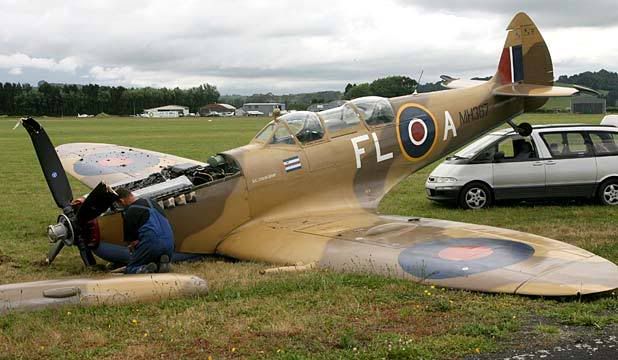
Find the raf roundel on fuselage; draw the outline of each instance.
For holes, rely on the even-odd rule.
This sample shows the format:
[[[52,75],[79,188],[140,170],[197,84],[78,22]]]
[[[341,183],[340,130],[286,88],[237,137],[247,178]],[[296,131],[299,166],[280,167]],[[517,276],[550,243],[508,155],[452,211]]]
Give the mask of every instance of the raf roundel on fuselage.
[[[397,119],[397,129],[400,146],[402,151],[409,160],[417,160],[423,158],[432,148],[436,141],[436,124],[432,115],[426,110],[418,105],[407,105],[400,110]]]

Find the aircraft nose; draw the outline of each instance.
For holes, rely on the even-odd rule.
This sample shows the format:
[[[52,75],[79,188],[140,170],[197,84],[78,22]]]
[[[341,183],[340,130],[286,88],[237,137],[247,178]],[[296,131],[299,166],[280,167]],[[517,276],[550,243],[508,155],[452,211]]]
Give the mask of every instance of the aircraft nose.
[[[531,295],[537,295],[540,293],[550,296],[563,296],[584,295],[588,294],[612,291],[618,288],[618,266],[598,256],[594,256],[584,261],[576,261],[542,273],[522,283],[515,291],[516,294]]]

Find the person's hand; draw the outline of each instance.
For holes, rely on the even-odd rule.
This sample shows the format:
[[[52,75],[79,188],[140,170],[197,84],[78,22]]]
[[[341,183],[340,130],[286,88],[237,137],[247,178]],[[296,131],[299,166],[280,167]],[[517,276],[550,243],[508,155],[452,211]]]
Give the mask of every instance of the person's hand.
[[[130,242],[128,246],[129,252],[134,252],[139,242],[139,240],[135,240],[131,242]]]

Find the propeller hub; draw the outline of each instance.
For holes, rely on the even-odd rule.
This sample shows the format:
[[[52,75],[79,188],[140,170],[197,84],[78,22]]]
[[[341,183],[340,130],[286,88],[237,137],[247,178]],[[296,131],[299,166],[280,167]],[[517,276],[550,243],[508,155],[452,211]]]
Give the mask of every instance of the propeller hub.
[[[59,241],[63,241],[67,246],[73,245],[74,241],[74,230],[71,221],[66,215],[62,214],[58,218],[58,223],[53,225],[49,225],[47,230],[47,234],[49,239],[51,243],[55,243]]]
[[[69,231],[64,224],[59,223],[57,224],[48,226],[47,233],[49,239],[51,243],[54,243],[58,241],[65,241],[69,236]]]

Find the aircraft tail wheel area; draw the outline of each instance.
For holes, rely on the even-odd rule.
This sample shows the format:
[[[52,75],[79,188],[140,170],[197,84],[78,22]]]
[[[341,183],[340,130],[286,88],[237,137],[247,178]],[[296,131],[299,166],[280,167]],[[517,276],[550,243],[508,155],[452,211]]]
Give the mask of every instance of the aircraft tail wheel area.
[[[507,120],[507,123],[520,135],[524,137],[528,137],[532,134],[533,128],[531,124],[526,122],[520,123],[521,124],[516,124],[511,120]]]

